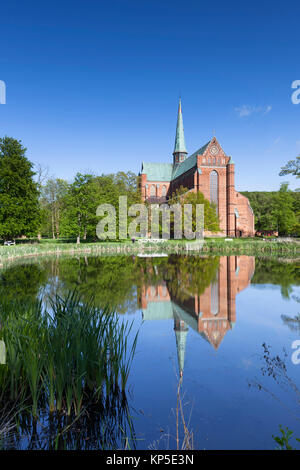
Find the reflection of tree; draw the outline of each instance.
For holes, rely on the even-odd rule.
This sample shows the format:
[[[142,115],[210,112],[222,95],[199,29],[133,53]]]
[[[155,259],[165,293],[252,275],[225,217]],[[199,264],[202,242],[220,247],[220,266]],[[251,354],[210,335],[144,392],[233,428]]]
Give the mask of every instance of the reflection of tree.
[[[46,283],[47,279],[47,273],[40,264],[25,264],[23,265],[17,265],[0,272],[0,298],[4,298],[8,300],[19,299],[17,300],[23,301],[31,299],[32,300],[37,297],[40,287]]]
[[[271,346],[263,342],[263,354],[259,356],[262,364],[261,369],[262,377],[271,377],[283,391],[288,392],[294,397],[294,401],[296,404],[296,409],[291,409],[286,400],[274,393],[267,383],[263,383],[263,378],[256,378],[249,383],[249,386],[254,386],[259,390],[267,393],[289,412],[296,420],[300,421],[299,407],[300,397],[300,390],[293,380],[288,374],[288,368],[286,362],[288,355],[285,349],[283,349],[283,357],[271,354]]]
[[[184,300],[194,294],[201,294],[214,278],[219,264],[219,258],[204,258],[188,256],[176,256],[172,255],[167,258],[141,258],[125,256],[105,257],[82,257],[50,261],[47,265],[48,277],[47,293],[54,293],[58,291],[62,296],[71,289],[76,288],[84,300],[93,297],[95,304],[101,307],[107,306],[121,313],[132,312],[136,310],[137,304],[136,292],[146,283],[155,284],[163,280],[167,281],[169,291],[174,297]]]
[[[292,291],[292,285],[300,285],[299,268],[296,264],[290,263],[280,263],[275,260],[265,260],[257,259],[256,261],[255,272],[251,282],[254,284],[272,284],[281,286],[281,292],[283,297],[288,298]]]
[[[166,281],[171,295],[183,301],[192,295],[201,294],[214,278],[219,264],[219,258],[184,256],[172,255],[166,258],[143,258],[126,256],[98,257],[54,258],[41,264],[28,264],[13,266],[1,272],[0,279],[0,294],[14,298],[23,299],[36,298],[40,290],[45,303],[48,296],[52,296],[58,293],[64,297],[68,291],[76,288],[83,300],[93,298],[96,305],[100,307],[107,306],[119,313],[134,312],[137,307],[137,292],[145,283],[154,285],[162,280]],[[43,292],[40,287],[44,287]]]
[[[163,280],[166,281],[171,297],[175,298],[179,301],[183,301],[195,295],[201,295],[215,278],[219,264],[219,258],[207,257],[195,257],[186,255],[182,256],[171,255],[167,258],[149,259],[144,260],[140,267],[140,271],[139,286],[148,285],[154,285]]]
[[[136,281],[138,276],[136,262],[130,257],[122,256],[116,257],[92,257],[91,258],[83,257],[68,259],[59,261],[60,290],[65,291],[76,288],[80,294],[82,299],[88,299],[92,298],[97,306],[110,308],[120,313],[130,312],[136,310]]]
[[[178,258],[173,257],[170,261],[168,281],[167,283],[171,296],[181,302],[189,298],[190,296],[201,295],[216,277],[219,264],[219,258],[203,258],[185,256]]]
[[[291,331],[299,332],[300,334],[300,313],[293,318],[286,315],[281,315],[281,317],[285,325],[286,324],[288,326]],[[296,296],[291,297],[298,302],[299,304],[300,302],[300,298]]]

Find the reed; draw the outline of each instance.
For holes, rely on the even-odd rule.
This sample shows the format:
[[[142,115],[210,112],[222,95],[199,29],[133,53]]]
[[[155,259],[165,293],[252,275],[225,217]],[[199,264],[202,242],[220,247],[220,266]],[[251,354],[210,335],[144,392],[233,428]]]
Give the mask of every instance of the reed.
[[[132,323],[124,322],[113,312],[95,307],[93,303],[83,303],[77,292],[71,292],[65,299],[56,296],[50,300],[50,306],[47,310],[39,300],[23,303],[17,301],[9,302],[4,299],[0,299],[0,335],[6,346],[6,364],[0,367],[0,407],[4,403],[17,403],[21,397],[30,409],[30,417],[22,417],[23,420],[36,420],[43,413],[50,413],[51,419],[57,422],[63,416],[71,420],[82,419],[88,409],[95,408],[102,417],[105,410],[110,410],[114,415],[119,408],[118,414],[122,414],[120,407],[126,407],[125,390],[137,342],[137,333],[129,347],[128,335],[132,333]],[[108,414],[101,424],[107,434],[107,420],[113,420],[112,416]]]

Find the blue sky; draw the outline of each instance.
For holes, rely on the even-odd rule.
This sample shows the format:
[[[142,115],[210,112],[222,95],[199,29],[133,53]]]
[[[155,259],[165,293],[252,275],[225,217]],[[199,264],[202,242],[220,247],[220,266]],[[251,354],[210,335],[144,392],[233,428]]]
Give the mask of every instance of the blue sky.
[[[277,190],[282,181],[290,181],[292,190],[300,185],[296,179],[279,177],[280,166],[300,153],[300,105],[291,103],[292,81],[300,79],[299,60],[300,52],[299,3],[243,2],[213,2],[165,0],[53,1],[11,0],[1,5],[0,32],[1,47],[0,80],[5,81],[7,89],[6,104],[0,106],[0,136],[8,135],[21,140],[28,149],[27,155],[32,161],[49,167],[50,174],[71,180],[77,171],[91,171],[98,174],[122,170],[139,172],[142,160],[171,162],[174,143],[178,98],[181,93],[187,150],[191,154],[211,138],[213,129],[225,152],[233,157],[236,165],[236,186],[238,190]]]

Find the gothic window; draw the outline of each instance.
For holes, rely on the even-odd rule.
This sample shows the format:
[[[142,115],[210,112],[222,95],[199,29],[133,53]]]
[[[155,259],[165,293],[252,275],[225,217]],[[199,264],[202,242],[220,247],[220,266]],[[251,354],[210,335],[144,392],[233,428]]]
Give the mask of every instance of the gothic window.
[[[216,206],[218,212],[218,174],[214,169],[210,174],[210,202],[214,203]]]
[[[166,185],[163,185],[162,188],[162,196],[166,196],[167,190]]]
[[[213,165],[216,165],[216,158],[213,158]]]
[[[156,196],[156,189],[155,185],[151,185],[150,190],[150,196]]]
[[[203,158],[203,162],[205,165],[206,162],[206,158],[204,156]]]

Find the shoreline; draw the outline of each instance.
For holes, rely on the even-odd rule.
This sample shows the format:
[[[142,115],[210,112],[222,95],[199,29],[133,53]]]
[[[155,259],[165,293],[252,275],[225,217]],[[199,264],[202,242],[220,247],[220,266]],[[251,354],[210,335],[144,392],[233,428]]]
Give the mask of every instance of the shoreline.
[[[22,244],[4,247],[0,246],[0,268],[17,260],[50,256],[98,255],[102,256],[121,255],[158,255],[164,253],[167,255],[173,254],[184,255],[201,255],[228,256],[232,255],[265,256],[275,257],[283,260],[287,259],[291,262],[297,262],[300,258],[300,242],[274,242],[257,240],[241,241],[238,239],[233,239],[230,243],[223,240],[219,241],[211,240],[207,239],[200,243],[196,241],[187,241],[181,242],[171,241],[167,241],[155,244],[151,241],[142,244],[138,243],[124,243],[110,242],[77,244],[60,242],[58,247],[58,243]]]

